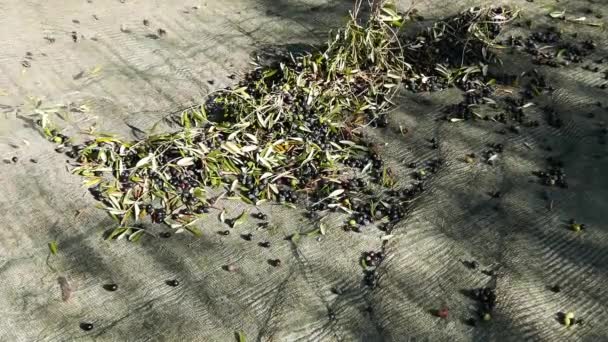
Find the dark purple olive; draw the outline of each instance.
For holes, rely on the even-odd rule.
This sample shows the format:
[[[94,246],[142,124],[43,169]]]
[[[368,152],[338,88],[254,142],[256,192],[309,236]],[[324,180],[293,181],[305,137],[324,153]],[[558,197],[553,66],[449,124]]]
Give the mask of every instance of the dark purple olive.
[[[281,265],[281,260],[279,259],[269,259],[268,262],[271,266],[276,267],[282,266]]]
[[[180,284],[178,280],[174,279],[170,280],[168,280],[167,279],[166,284],[170,286],[175,287],[179,286],[179,284]]]
[[[85,331],[89,331],[93,329],[94,327],[92,323],[80,323],[80,328]]]
[[[113,292],[117,290],[118,289],[118,285],[113,283],[114,284],[107,284],[103,285],[103,288],[108,291]]]

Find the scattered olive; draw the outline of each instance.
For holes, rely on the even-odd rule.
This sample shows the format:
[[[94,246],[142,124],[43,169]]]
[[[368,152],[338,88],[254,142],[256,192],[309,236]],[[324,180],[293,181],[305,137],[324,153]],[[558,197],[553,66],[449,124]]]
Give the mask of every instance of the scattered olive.
[[[261,212],[256,213],[252,214],[253,217],[261,220],[265,220],[267,219],[267,215]]]
[[[556,284],[552,286],[551,285],[550,289],[552,292],[557,293],[561,292],[561,288],[560,285]]]
[[[226,271],[230,272],[234,272],[238,270],[238,267],[236,265],[230,264],[228,265],[224,265],[222,268]]]
[[[241,238],[247,241],[251,241],[253,237],[253,234],[249,233],[245,234],[243,234],[242,233]]]
[[[13,156],[11,159],[13,163],[17,163],[18,161],[18,157],[17,156]]]
[[[110,291],[112,292],[117,290],[118,289],[118,285],[113,283],[114,284],[107,284],[103,285],[103,288],[108,291]]]
[[[178,280],[174,279],[170,280],[168,280],[167,279],[166,284],[170,286],[175,287],[179,286],[179,284],[180,284]]]
[[[257,244],[261,247],[265,248],[269,248],[270,246],[270,242],[266,241],[262,242],[260,242]]]
[[[463,261],[463,263],[466,267],[474,270],[478,268],[479,267],[479,263],[475,260],[471,260],[473,261]]]
[[[268,262],[271,266],[275,267],[279,267],[281,264],[281,260],[279,259],[269,259]]]
[[[80,323],[80,328],[85,331],[89,331],[93,329],[94,327],[92,323]]]

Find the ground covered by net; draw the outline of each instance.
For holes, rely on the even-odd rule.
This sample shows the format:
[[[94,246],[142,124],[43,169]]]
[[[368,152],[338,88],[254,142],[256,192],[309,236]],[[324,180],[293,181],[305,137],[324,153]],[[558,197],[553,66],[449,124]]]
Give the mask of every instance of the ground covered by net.
[[[434,11],[426,6],[387,5],[374,14],[351,3],[226,4],[188,5],[180,9],[173,27],[161,14],[166,8],[127,3],[78,10],[124,12],[123,6],[143,6],[142,17],[112,26],[95,27],[105,16],[92,13],[91,26],[71,17],[75,31],[46,27],[43,33],[44,49],[18,57],[19,72],[0,83],[10,101],[4,105],[2,190],[6,195],[0,204],[8,225],[2,233],[3,311],[7,317],[0,330],[6,340],[65,340],[94,338],[109,340],[233,340],[406,340],[411,338],[477,340],[606,339],[604,305],[605,223],[601,221],[608,185],[601,174],[606,168],[606,55],[600,6],[595,5],[464,7]],[[48,93],[42,89],[67,72],[70,81]],[[221,22],[239,34],[230,37],[228,28],[195,21],[216,18],[222,12]],[[216,80],[220,63],[239,70]],[[259,30],[283,32],[271,45]],[[91,63],[66,72],[66,60]],[[78,51],[59,56],[56,46],[62,44]],[[292,24],[304,22],[327,30],[317,32]],[[334,29],[326,46],[319,42],[332,25]],[[337,12],[342,18],[351,10],[350,18],[329,25]],[[246,50],[259,57],[248,67]]]

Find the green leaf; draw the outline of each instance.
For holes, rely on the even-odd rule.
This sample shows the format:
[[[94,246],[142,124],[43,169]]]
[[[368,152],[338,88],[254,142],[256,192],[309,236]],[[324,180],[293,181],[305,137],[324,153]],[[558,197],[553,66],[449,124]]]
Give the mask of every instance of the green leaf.
[[[246,210],[243,210],[241,214],[237,217],[235,218],[233,222],[232,227],[233,228],[244,223],[245,222],[247,217],[246,212]]]
[[[202,236],[202,231],[195,226],[185,226],[184,228],[194,235],[194,236],[198,237]]]
[[[92,177],[90,178],[86,178],[88,179],[84,182],[84,186],[87,187],[92,187],[100,183],[103,179],[100,177]]]
[[[278,71],[278,69],[270,69],[272,70],[268,70],[264,71],[263,76],[263,78],[269,78],[275,75]]]
[[[115,238],[126,231],[127,231],[128,228],[122,227],[116,227],[112,232],[107,238],[107,240],[111,240]]]
[[[237,342],[246,342],[246,338],[245,334],[241,331],[237,332],[235,334]]]
[[[302,236],[298,233],[296,233],[292,235],[290,240],[295,244],[297,244],[301,237]]]
[[[205,190],[199,187],[195,188],[194,187],[193,194],[194,196],[200,200],[205,200]]]
[[[142,229],[139,230],[129,235],[128,240],[132,242],[137,242],[143,236],[144,230]]]
[[[146,165],[151,162],[154,157],[154,154],[150,153],[148,156],[141,159],[137,162],[136,167],[137,168],[141,167],[145,165]]]
[[[48,243],[49,249],[52,255],[56,255],[58,251],[58,245],[56,241],[52,241]]]

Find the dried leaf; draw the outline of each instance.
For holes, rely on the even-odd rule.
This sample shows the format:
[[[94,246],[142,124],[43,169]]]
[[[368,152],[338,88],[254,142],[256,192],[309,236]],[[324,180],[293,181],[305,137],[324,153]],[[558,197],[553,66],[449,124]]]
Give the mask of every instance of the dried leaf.
[[[60,287],[62,300],[63,302],[67,302],[71,297],[74,290],[70,283],[68,281],[66,277],[62,276],[61,276],[57,278]]]
[[[234,179],[232,183],[230,189],[231,192],[235,192],[237,190],[238,186],[239,183],[237,179]]]
[[[193,165],[195,163],[193,162],[194,158],[192,157],[187,157],[183,158],[179,159],[176,164],[179,166],[183,166],[181,167]]]
[[[137,162],[136,167],[137,168],[141,167],[150,163],[154,157],[154,154],[150,153],[148,156],[141,159]]]
[[[561,11],[556,11],[549,13],[549,16],[552,18],[563,18],[565,15],[565,10]]]
[[[230,141],[225,142],[227,143],[222,144],[222,148],[223,148],[229,152],[234,154],[238,155],[242,154],[241,148],[237,145],[234,143]]]
[[[326,197],[328,198],[333,198],[337,197],[343,193],[344,193],[345,190],[343,189],[340,189],[336,190],[329,194],[330,195]]]

